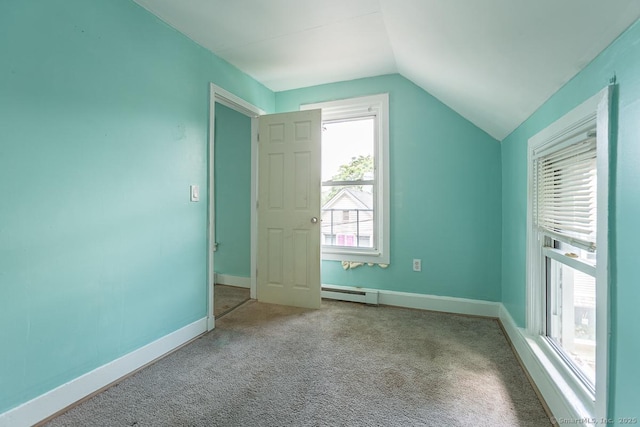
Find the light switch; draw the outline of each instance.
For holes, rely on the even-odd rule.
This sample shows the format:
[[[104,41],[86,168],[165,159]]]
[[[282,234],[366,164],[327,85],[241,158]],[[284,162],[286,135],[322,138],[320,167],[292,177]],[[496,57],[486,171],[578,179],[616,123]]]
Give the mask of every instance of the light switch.
[[[199,186],[197,185],[191,185],[190,188],[190,200],[193,202],[198,202],[199,200]]]

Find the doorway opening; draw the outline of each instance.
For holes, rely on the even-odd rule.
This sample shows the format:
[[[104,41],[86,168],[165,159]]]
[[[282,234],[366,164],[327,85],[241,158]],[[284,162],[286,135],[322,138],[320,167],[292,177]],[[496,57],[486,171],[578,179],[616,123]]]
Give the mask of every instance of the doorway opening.
[[[256,298],[255,266],[256,262],[255,249],[257,239],[255,231],[256,218],[255,214],[256,186],[257,119],[264,111],[214,84],[210,84],[210,105],[208,159],[208,237],[207,276],[208,330],[215,328],[215,319],[229,306],[234,306],[239,294],[243,296],[248,288],[250,298]],[[234,137],[249,138],[244,149],[227,151],[224,156],[241,156],[242,159],[226,159],[227,163],[232,164],[239,160],[248,167],[240,176],[233,169],[225,172],[224,168],[216,167],[216,139],[222,136],[216,132],[216,118],[221,126],[223,120],[244,120],[243,128],[249,118],[249,130]],[[225,193],[219,190],[230,186],[219,186],[216,190],[216,175],[221,179],[220,172],[225,173],[224,180],[244,187],[245,195],[234,191],[235,184]],[[222,228],[216,233],[217,220],[230,221],[240,215],[241,226],[227,234],[227,227]],[[217,264],[224,264],[225,274],[216,274]],[[241,289],[216,289],[216,284],[236,287]],[[217,192],[224,193],[219,201],[219,207],[216,203]],[[233,125],[223,133],[235,132]],[[225,238],[219,249],[218,237]],[[221,298],[230,298],[226,301],[216,301],[216,297]],[[245,194],[248,180],[249,197]],[[249,247],[245,247],[248,233]],[[239,256],[237,248],[244,248]],[[240,257],[242,266],[235,262]],[[213,262],[216,257],[220,258],[220,262]],[[247,256],[249,267],[248,272],[246,268]],[[234,241],[236,237],[244,242]]]

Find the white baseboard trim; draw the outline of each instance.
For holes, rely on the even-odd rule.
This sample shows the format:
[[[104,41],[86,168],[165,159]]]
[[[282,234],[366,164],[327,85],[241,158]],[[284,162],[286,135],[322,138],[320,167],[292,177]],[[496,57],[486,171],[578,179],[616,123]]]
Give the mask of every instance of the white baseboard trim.
[[[501,304],[496,302],[469,299],[402,292],[357,287],[323,284],[322,287],[331,287],[346,290],[359,291],[377,293],[379,304],[386,305],[451,313],[497,318],[499,317]]]
[[[550,362],[545,362],[547,358],[542,350],[535,341],[534,337],[529,336],[525,330],[518,327],[506,308],[500,303],[500,321],[521,361],[555,419],[561,425],[567,423],[581,425],[577,420],[586,420],[593,417],[590,410],[582,406],[571,387],[561,380],[553,380],[562,377]]]
[[[203,318],[117,359],[93,370],[0,415],[0,427],[10,427],[31,426],[61,411],[69,406],[109,385],[177,348],[190,340],[207,331],[207,319]]]
[[[379,300],[380,304],[427,310],[460,314],[497,318],[499,315],[499,310],[500,304],[496,302],[459,298],[391,291],[380,291]]]
[[[229,286],[233,286],[245,288],[251,288],[251,277],[244,277],[228,275],[216,273],[215,276],[215,283]]]

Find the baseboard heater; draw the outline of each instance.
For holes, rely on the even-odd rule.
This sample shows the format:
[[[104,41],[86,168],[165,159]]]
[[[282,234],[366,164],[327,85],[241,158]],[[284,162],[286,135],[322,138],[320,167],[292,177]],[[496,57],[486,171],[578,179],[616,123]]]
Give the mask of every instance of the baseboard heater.
[[[378,291],[376,290],[366,289],[353,287],[332,285],[321,285],[321,298],[363,303],[373,305],[378,305]]]

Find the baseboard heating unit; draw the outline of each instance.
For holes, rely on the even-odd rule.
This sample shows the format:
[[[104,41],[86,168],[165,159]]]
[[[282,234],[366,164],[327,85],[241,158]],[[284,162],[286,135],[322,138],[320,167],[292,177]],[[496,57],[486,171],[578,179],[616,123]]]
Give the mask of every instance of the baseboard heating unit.
[[[327,285],[323,284],[321,287],[321,297],[324,298],[345,301],[363,303],[373,305],[378,305],[378,291],[376,290],[366,289],[354,287],[333,285]]]

